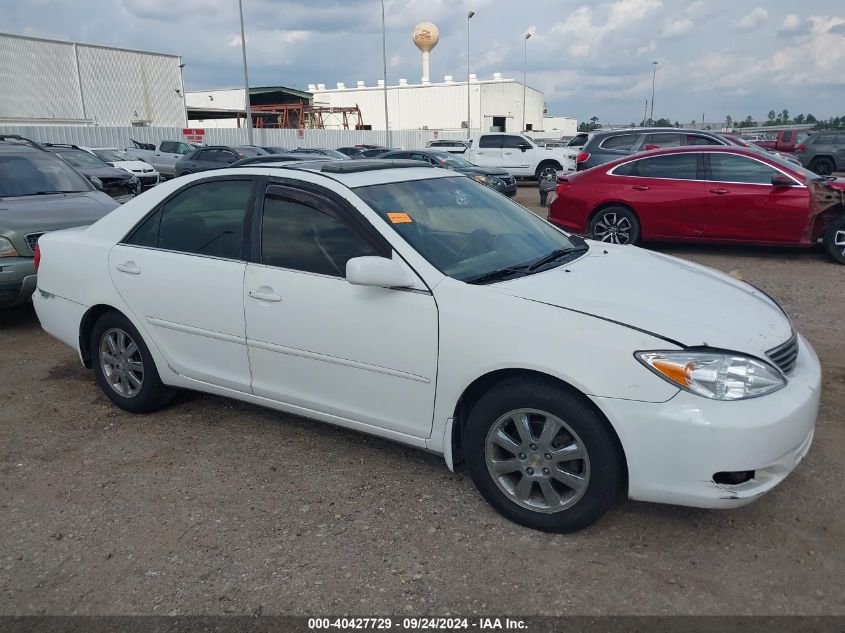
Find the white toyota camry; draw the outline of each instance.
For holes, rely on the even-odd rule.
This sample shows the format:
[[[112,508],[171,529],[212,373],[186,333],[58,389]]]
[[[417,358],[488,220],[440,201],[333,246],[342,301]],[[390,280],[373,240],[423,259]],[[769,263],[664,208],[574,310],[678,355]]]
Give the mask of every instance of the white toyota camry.
[[[711,508],[745,505],[785,479],[810,448],[819,403],[821,372],[815,352],[773,300],[750,285],[697,265],[638,248],[585,241],[562,232],[489,188],[449,171],[422,167],[416,161],[362,161],[232,168],[175,179],[124,205],[88,228],[52,232],[40,238],[35,306],[44,330],[76,349],[110,400],[130,412],[150,412],[166,403],[176,387],[223,395],[358,430],[442,454],[449,468],[464,464],[481,494],[503,515],[528,527],[559,532],[583,528],[604,514],[621,492],[634,499]]]

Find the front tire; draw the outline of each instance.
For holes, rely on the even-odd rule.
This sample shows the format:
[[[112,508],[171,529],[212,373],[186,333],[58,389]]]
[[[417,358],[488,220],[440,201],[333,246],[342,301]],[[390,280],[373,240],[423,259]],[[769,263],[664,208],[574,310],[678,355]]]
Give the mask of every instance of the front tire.
[[[117,406],[132,413],[145,413],[160,408],[172,398],[173,392],[162,383],[149,350],[138,331],[126,317],[117,312],[107,312],[98,319],[93,328],[90,345],[92,364],[98,384],[108,398]]]
[[[841,264],[845,264],[845,217],[841,217],[830,226],[829,226],[824,235],[823,242],[825,248],[830,256],[837,262]]]
[[[588,229],[588,236],[594,240],[617,244],[635,244],[639,241],[640,233],[640,224],[635,214],[629,209],[622,206],[615,205],[603,208],[596,212],[590,222]]]
[[[832,160],[824,157],[820,157],[812,160],[809,166],[810,170],[817,174],[827,176],[833,173],[835,166]]]
[[[604,515],[618,497],[624,477],[624,470],[614,436],[601,416],[570,391],[550,381],[515,378],[502,381],[480,399],[470,413],[464,432],[464,448],[468,470],[479,492],[503,516],[523,526],[549,532],[561,533],[579,530],[591,524]]]

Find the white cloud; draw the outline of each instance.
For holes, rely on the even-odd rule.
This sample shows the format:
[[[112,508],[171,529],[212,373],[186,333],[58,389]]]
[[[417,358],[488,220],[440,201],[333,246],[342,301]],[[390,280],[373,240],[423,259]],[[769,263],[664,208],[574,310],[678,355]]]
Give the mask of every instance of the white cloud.
[[[599,43],[610,34],[630,31],[650,13],[663,5],[662,0],[618,0],[608,5],[606,19],[597,18],[594,22],[594,11],[588,6],[582,6],[574,11],[564,20],[554,25],[550,31],[552,36],[568,43],[567,52],[575,58],[585,58],[596,52]]]
[[[693,28],[694,24],[691,19],[682,19],[678,20],[669,21],[664,27],[661,33],[661,37],[665,39],[671,39],[679,37],[687,33]]]
[[[638,57],[650,52],[654,51],[656,47],[656,43],[655,40],[651,40],[648,44],[638,47],[636,54]]]
[[[685,11],[686,14],[692,17],[701,17],[709,13],[710,11],[707,4],[701,0],[696,0],[690,4]]]
[[[750,12],[737,22],[736,27],[742,30],[752,30],[754,29],[763,23],[768,19],[768,13],[766,9],[760,6],[756,7]]]

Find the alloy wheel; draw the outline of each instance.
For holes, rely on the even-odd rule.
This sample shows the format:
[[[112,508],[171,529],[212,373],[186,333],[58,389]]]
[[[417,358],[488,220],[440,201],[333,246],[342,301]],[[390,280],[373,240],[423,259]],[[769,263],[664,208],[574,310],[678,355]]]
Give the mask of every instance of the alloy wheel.
[[[558,169],[552,166],[548,166],[540,170],[539,177],[540,181],[550,179],[552,180],[556,179],[556,176]]]
[[[833,237],[833,244],[834,248],[840,251],[845,256],[845,229],[842,230],[837,230]]]
[[[609,212],[602,215],[597,222],[594,230],[596,240],[618,244],[627,244],[631,241],[632,225],[628,218],[614,212]]]
[[[104,333],[100,340],[99,359],[103,374],[111,388],[118,394],[126,398],[133,398],[139,393],[143,385],[144,377],[144,366],[139,348],[128,333],[119,328],[111,328]]]
[[[560,512],[576,504],[585,493],[590,481],[590,462],[585,446],[574,430],[561,419],[547,412],[531,409],[517,409],[502,416],[490,427],[485,444],[485,458],[488,471],[499,490],[513,502],[526,509],[544,513]]]

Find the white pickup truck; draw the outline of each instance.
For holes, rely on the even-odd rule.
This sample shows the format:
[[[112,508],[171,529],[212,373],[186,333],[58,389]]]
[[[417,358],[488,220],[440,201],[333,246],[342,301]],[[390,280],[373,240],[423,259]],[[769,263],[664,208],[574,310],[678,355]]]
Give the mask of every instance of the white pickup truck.
[[[176,161],[196,149],[196,145],[183,141],[161,141],[157,146],[150,144],[142,143],[132,140],[135,147],[126,148],[126,152],[153,166],[161,175],[169,178],[176,177]]]
[[[481,135],[474,140],[470,148],[464,156],[471,162],[480,166],[502,168],[519,178],[533,178],[554,177],[554,171],[572,171],[576,169],[577,148],[561,147],[543,147],[536,144],[529,138],[520,134],[504,133],[487,133]]]

